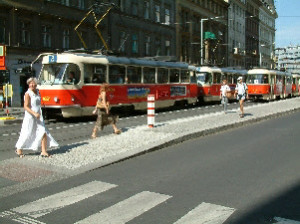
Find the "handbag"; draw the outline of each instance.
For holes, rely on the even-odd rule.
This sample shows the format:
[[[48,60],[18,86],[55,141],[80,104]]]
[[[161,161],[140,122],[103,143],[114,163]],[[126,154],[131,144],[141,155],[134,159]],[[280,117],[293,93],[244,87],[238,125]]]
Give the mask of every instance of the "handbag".
[[[102,100],[100,101],[98,101],[97,104],[97,108],[100,109],[105,109],[105,106]],[[107,100],[106,105],[108,109],[109,107],[109,103]]]

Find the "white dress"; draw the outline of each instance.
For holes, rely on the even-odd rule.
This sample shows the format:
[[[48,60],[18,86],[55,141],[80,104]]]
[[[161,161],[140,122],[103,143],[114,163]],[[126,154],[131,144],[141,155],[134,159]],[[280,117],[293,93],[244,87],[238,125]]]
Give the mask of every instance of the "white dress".
[[[29,94],[31,101],[31,109],[35,112],[40,113],[40,118],[38,119],[25,110],[25,115],[23,121],[20,135],[18,140],[16,144],[16,148],[19,149],[32,150],[37,151],[40,146],[41,146],[41,142],[44,135],[46,132],[47,138],[47,147],[56,147],[59,145],[58,144],[54,139],[46,128],[44,122],[42,114],[41,105],[41,99],[38,89],[36,95],[32,90],[28,89],[27,93]]]

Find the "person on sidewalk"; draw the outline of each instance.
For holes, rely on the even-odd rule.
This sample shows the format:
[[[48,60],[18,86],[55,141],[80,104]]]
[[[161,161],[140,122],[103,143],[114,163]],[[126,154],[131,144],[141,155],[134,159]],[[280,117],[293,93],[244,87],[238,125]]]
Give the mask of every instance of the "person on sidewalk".
[[[25,113],[19,138],[16,144],[16,148],[15,153],[21,158],[25,157],[22,150],[32,150],[37,151],[40,145],[41,147],[41,157],[50,157],[47,151],[47,147],[57,147],[58,143],[54,139],[46,128],[44,122],[42,114],[41,105],[41,97],[37,88],[37,78],[30,78],[26,81],[29,87],[27,91],[24,96],[24,105]]]
[[[111,124],[114,130],[114,134],[119,134],[122,132],[117,128],[116,124],[118,117],[119,116],[111,115],[110,112],[110,104],[107,98],[108,84],[104,83],[100,88],[100,90],[99,94],[93,114],[97,114],[98,115],[97,120],[92,133],[91,138],[96,138],[97,136],[97,132],[99,129],[103,130],[103,127],[108,125]]]
[[[221,88],[220,89],[220,94],[221,104],[223,104],[224,110],[225,115],[227,111],[228,98],[228,94],[229,95],[231,90],[229,86],[227,85],[227,81],[224,77]]]
[[[248,100],[248,89],[247,85],[243,82],[243,79],[240,75],[237,80],[238,82],[235,89],[235,96],[239,102],[240,106],[240,110],[241,112],[240,117],[243,118],[244,116],[244,102],[247,97]]]

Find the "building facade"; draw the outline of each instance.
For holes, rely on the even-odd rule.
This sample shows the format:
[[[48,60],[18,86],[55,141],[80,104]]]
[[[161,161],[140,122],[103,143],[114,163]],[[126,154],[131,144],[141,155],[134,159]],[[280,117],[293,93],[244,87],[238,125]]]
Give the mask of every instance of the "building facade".
[[[176,42],[175,27],[173,24],[175,19],[175,2],[172,0],[147,0],[143,1],[133,0],[120,0],[104,1],[86,0],[20,0],[18,1],[8,0],[4,2],[0,1],[0,44],[6,45],[7,52],[6,61],[7,72],[9,81],[13,86],[14,95],[11,101],[11,106],[21,106],[23,103],[23,95],[27,89],[26,80],[31,75],[30,70],[30,66],[32,62],[40,53],[47,52],[59,52],[65,50],[78,49],[84,46],[77,35],[74,29],[93,5],[97,20],[101,18],[106,12],[113,2],[115,6],[107,15],[99,25],[98,27],[110,51],[116,54],[131,57],[143,57],[166,56],[176,58],[176,50],[175,46]],[[105,50],[104,45],[97,34],[94,27],[95,21],[91,14],[78,28],[78,31],[85,43],[88,49],[92,50],[96,49]],[[5,79],[0,79],[1,83]]]
[[[282,48],[277,48],[275,51],[276,65],[276,69],[286,71],[291,73],[300,75],[300,46],[288,46],[290,47]]]
[[[278,16],[276,12],[274,4],[274,0],[261,0],[262,2],[262,6],[260,7],[259,16],[259,51],[260,61],[259,66],[265,68],[274,69],[275,65],[274,66],[274,61],[275,39],[275,21]]]
[[[246,41],[245,34],[246,30],[245,26],[246,16],[246,0],[231,0],[229,1],[228,1],[230,5],[228,11],[228,62],[228,66],[233,67],[245,67],[245,58],[246,46],[245,39]]]
[[[177,56],[179,61],[185,62],[196,65],[201,65],[201,58],[204,65],[210,65],[227,66],[227,54],[228,52],[226,42],[227,44],[227,16],[229,4],[222,0],[176,0],[176,36]],[[202,50],[202,55],[201,52],[201,35],[203,35]],[[201,19],[203,27],[201,31]]]
[[[245,41],[246,45],[245,66],[246,69],[250,69],[254,67],[259,67],[259,14],[259,8],[260,8],[262,4],[260,0],[253,0],[249,1],[249,0],[246,3],[246,24]]]

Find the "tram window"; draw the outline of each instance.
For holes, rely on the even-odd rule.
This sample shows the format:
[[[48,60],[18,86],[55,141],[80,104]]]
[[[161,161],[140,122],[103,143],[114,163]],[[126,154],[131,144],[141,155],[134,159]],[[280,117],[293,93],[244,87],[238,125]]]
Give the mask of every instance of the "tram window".
[[[168,83],[168,70],[166,69],[159,68],[158,71],[157,82],[160,83]]]
[[[104,65],[95,65],[93,70],[94,70],[92,81],[94,83],[102,83],[106,82],[106,66]]]
[[[193,70],[191,77],[190,75],[190,83],[197,83],[196,74]]]
[[[40,76],[40,80],[42,85],[45,84],[49,84],[53,85],[58,84],[63,84],[63,76],[68,64],[47,64],[43,65]]]
[[[211,73],[205,72],[200,72],[202,73],[197,73],[197,84],[203,85],[204,84],[211,84],[212,80],[212,76]]]
[[[125,79],[125,67],[123,66],[116,65],[112,65],[110,66],[109,67],[109,83],[116,84],[123,84]]]
[[[221,73],[214,73],[214,78],[213,83],[216,84],[217,82],[217,84],[221,83]]]
[[[80,71],[78,66],[74,64],[69,64],[67,68],[65,74],[64,79],[65,84],[78,84],[78,83],[80,80]]]
[[[141,68],[139,67],[128,66],[127,69],[127,83],[141,83]]]
[[[155,83],[155,68],[145,68],[147,67],[143,68],[144,82],[145,83]]]
[[[85,71],[84,78],[84,82],[87,83],[101,83],[106,82],[106,67],[105,65],[91,64],[86,64],[84,67]]]
[[[177,69],[170,69],[170,83],[179,83],[179,70]]]
[[[189,83],[190,79],[190,71],[188,70],[181,70],[181,83]]]
[[[228,84],[232,84],[233,76],[234,75],[228,74],[227,76],[227,80]]]

